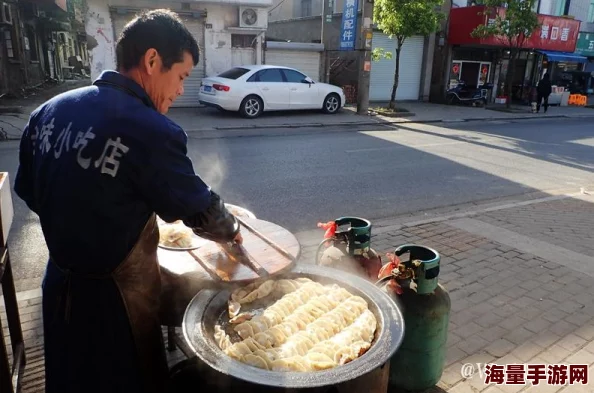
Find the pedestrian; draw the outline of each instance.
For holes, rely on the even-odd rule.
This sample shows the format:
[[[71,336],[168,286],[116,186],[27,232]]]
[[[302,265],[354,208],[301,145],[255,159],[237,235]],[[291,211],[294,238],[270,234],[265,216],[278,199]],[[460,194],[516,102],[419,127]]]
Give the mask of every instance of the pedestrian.
[[[548,100],[550,95],[552,91],[552,87],[548,71],[547,71],[542,78],[539,83],[537,89],[538,94],[537,101],[537,108],[536,112],[539,113],[541,105],[544,99],[544,113],[546,113],[548,109]]]
[[[198,235],[219,242],[242,242],[238,222],[226,209],[222,199],[195,173],[187,152],[187,136],[181,128],[165,116],[170,106],[183,92],[183,83],[199,60],[199,49],[195,39],[175,13],[165,10],[153,10],[139,15],[124,27],[116,45],[117,71],[104,71],[91,86],[70,91],[52,98],[33,111],[23,133],[20,146],[20,163],[15,182],[15,191],[38,216],[49,252],[49,259],[42,284],[46,382],[46,393],[163,393],[166,389],[168,372],[158,311],[161,284],[157,253],[159,237],[156,215],[168,222],[181,220]]]

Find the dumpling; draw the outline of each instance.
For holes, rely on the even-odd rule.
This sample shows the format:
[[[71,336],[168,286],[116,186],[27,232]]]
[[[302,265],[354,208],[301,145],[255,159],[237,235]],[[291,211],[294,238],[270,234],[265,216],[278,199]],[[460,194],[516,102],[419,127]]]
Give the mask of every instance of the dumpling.
[[[297,290],[298,288],[298,284],[292,280],[285,279],[281,279],[276,282],[276,290],[282,294],[287,294]]]
[[[258,290],[256,289],[249,293],[244,297],[237,300],[237,302],[241,304],[250,303],[258,299]]]
[[[290,371],[304,372],[308,371],[308,366],[306,362],[299,356],[295,356],[288,358],[282,359],[278,359],[272,362],[272,371],[277,371],[292,372]]]
[[[265,297],[269,295],[275,289],[276,283],[275,281],[271,280],[267,280],[258,287],[257,292],[257,299],[260,299]]]
[[[262,346],[255,341],[253,337],[250,337],[250,338],[243,340],[243,341],[250,350],[252,352],[253,352],[260,349],[264,349],[265,347]]]
[[[261,315],[265,318],[270,322],[269,326],[273,326],[277,324],[281,323],[284,318],[281,314],[273,309],[269,308]]]
[[[337,366],[337,363],[330,357],[324,354],[320,353],[308,353],[305,357],[309,364],[312,369],[317,371],[322,370],[329,369]]]
[[[294,281],[300,284],[304,284],[310,282],[314,282],[310,279],[305,277],[302,277],[294,279]]]
[[[255,333],[251,324],[250,325],[250,321],[247,321],[237,325],[234,329],[242,339],[246,339],[246,338],[254,336]]]
[[[267,331],[268,332],[263,332],[255,334],[253,338],[259,345],[265,348],[272,348],[274,344],[275,340],[273,336]]]
[[[253,354],[249,354],[242,357],[241,361],[246,364],[259,368],[267,370],[269,370],[268,364],[265,359],[259,356]]]
[[[281,329],[277,326],[274,327],[269,329],[266,333],[267,334],[271,335],[274,339],[274,345],[278,346],[279,345],[285,342],[287,338],[287,336],[282,329]]]
[[[229,337],[225,332],[220,325],[216,325],[214,329],[215,333],[214,334],[214,338],[217,343],[217,344],[221,350],[224,350],[231,346],[232,344]]]
[[[357,357],[352,347],[350,346],[345,346],[336,351],[334,355],[334,361],[338,364],[343,365],[353,360]]]
[[[251,283],[244,287],[238,288],[231,293],[231,297],[232,301],[240,303],[239,302],[240,300],[244,298],[258,287],[256,283]]]
[[[359,357],[363,355],[371,346],[370,342],[358,341],[356,342],[355,342],[350,345],[357,357]]]
[[[251,319],[252,318],[252,314],[247,312],[243,312],[245,313],[240,313],[240,314],[234,317],[229,320],[229,323],[233,324],[237,324],[242,323]]]
[[[259,317],[255,317],[250,320],[250,323],[253,329],[255,334],[267,330],[269,327],[267,323],[263,318]]]
[[[298,326],[295,322],[290,321],[286,321],[277,326],[277,327],[281,329],[285,334],[288,337],[297,332],[300,330]]]
[[[270,353],[263,350],[258,350],[253,352],[253,354],[260,357],[261,358],[265,361],[267,365],[267,369],[270,370],[272,367],[272,361],[276,359],[276,358],[277,357]]]
[[[238,315],[241,307],[240,303],[232,300],[229,300],[228,305],[228,310],[229,318],[232,319]]]

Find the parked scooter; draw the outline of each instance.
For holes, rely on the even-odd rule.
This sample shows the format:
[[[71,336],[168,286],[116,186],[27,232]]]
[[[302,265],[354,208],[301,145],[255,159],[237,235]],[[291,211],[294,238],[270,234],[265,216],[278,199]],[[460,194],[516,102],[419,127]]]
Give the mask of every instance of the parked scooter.
[[[473,106],[485,106],[487,103],[487,97],[488,91],[492,90],[493,86],[491,83],[487,83],[476,88],[469,88],[464,81],[459,81],[459,83],[454,87],[448,90],[446,94],[446,99],[448,104],[469,104]]]

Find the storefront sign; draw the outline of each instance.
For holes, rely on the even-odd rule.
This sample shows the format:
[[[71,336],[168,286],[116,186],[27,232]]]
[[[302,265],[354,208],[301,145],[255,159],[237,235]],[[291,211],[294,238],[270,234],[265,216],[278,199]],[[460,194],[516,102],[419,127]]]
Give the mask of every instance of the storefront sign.
[[[588,57],[594,57],[594,33],[580,32],[578,38],[575,53]]]
[[[524,43],[521,47],[525,49],[535,49],[565,52],[575,52],[580,21],[572,19],[539,14],[538,19],[540,25]],[[450,17],[449,43],[456,45],[478,45],[504,47],[510,46],[507,37],[494,36],[485,38],[472,38],[472,33],[477,26],[492,24],[495,20],[494,16],[487,16],[482,14],[485,9],[484,5],[471,7],[453,8]],[[501,15],[505,15],[505,9],[499,7],[496,12]]]
[[[358,4],[358,0],[345,0],[344,4],[341,25],[339,50],[354,50],[356,41],[357,33],[356,27],[357,27]]]

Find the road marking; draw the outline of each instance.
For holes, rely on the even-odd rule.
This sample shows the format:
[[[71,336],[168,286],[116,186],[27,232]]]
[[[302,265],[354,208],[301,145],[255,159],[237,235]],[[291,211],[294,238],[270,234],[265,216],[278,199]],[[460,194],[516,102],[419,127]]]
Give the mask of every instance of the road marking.
[[[551,261],[585,274],[594,277],[594,258],[565,248],[532,238],[504,228],[496,226],[471,218],[464,218],[448,222],[446,224],[489,239],[505,245],[539,257],[545,260]],[[535,276],[539,273],[535,271]]]
[[[349,150],[345,150],[346,154],[347,153],[368,152],[373,151],[392,150],[397,149],[407,148],[411,149],[420,148],[440,146],[451,145],[464,144],[469,142],[463,141],[458,141],[456,142],[449,142],[435,143],[415,145],[407,145],[403,144],[394,146],[383,147],[373,148],[366,148]],[[398,143],[397,141],[392,143]]]

